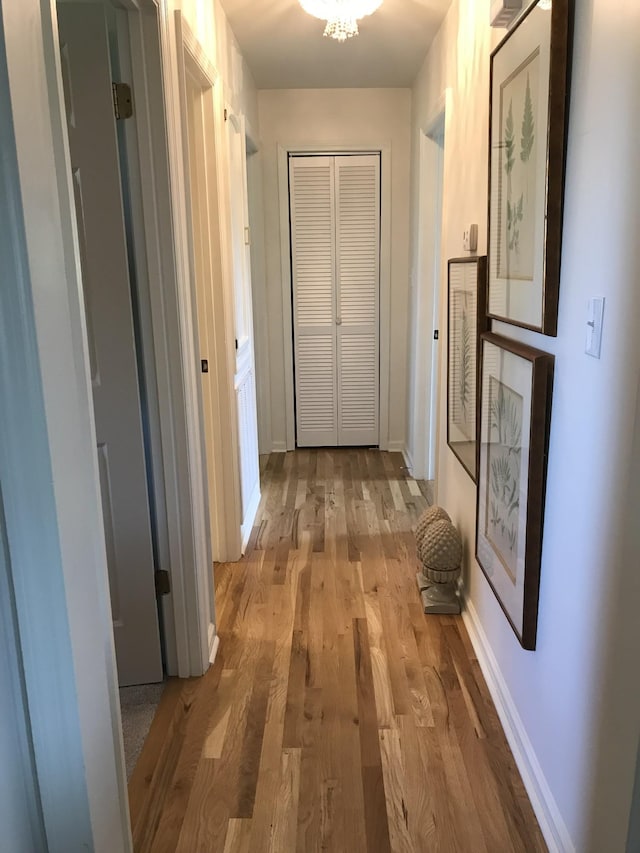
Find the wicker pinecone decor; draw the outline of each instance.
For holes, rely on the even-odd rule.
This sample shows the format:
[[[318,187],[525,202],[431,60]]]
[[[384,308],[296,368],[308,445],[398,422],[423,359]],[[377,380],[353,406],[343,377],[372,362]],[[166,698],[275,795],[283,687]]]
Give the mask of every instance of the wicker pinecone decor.
[[[457,529],[447,517],[433,521],[425,529],[418,548],[418,555],[423,567],[423,572],[417,572],[417,580],[422,599],[425,613],[450,614],[460,613],[460,606],[455,585],[460,574],[463,551],[461,538]]]
[[[441,506],[432,506],[424,510],[417,522],[415,533],[415,537],[418,556],[420,558],[420,547],[426,531],[431,524],[437,521],[443,520],[450,521],[448,513]]]

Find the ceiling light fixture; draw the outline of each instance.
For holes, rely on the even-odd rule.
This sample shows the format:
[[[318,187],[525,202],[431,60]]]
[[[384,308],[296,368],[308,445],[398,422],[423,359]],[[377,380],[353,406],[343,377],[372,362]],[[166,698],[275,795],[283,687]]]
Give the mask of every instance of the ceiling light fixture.
[[[298,0],[304,11],[313,16],[326,21],[324,36],[332,38],[342,42],[358,34],[358,20],[376,11],[381,5],[384,0]]]

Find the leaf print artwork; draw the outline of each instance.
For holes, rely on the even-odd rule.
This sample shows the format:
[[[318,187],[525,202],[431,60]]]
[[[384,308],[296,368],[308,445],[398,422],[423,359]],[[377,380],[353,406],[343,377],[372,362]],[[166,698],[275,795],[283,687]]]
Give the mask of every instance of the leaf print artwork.
[[[492,543],[509,577],[515,584],[518,550],[521,473],[523,404],[522,397],[492,375],[489,379],[489,441],[487,445],[488,496],[485,535]]]
[[[453,421],[467,441],[475,441],[475,403],[476,387],[475,372],[476,368],[475,345],[475,323],[476,305],[474,293],[468,290],[459,290],[454,293],[453,304],[452,328],[454,364],[453,377]]]
[[[499,206],[498,275],[507,279],[534,280],[535,227],[537,198],[536,191],[537,144],[536,123],[540,58],[537,50],[501,85],[500,94],[502,139],[500,143]]]
[[[463,309],[461,321],[461,338],[459,348],[460,369],[459,376],[459,393],[462,416],[465,421],[468,417],[468,411],[470,403],[471,379],[471,334],[468,313],[465,305]]]
[[[522,126],[521,149],[520,156],[523,163],[528,162],[532,153],[535,136],[535,125],[533,113],[530,84],[530,75],[527,73],[527,80],[525,96],[524,114]]]

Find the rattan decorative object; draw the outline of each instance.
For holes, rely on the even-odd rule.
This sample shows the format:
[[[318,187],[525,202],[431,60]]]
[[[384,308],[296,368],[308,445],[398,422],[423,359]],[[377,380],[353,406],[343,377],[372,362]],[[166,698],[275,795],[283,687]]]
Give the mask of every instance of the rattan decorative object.
[[[419,556],[423,566],[423,572],[417,572],[417,580],[423,603],[425,613],[451,614],[460,613],[460,606],[455,585],[460,574],[463,551],[461,538],[457,529],[449,520],[441,518],[428,525],[423,535],[419,550]]]
[[[437,582],[448,582],[451,572],[459,573],[462,556],[462,544],[460,535],[454,525],[448,520],[442,519],[433,522],[426,530],[421,543],[419,555],[427,576]]]
[[[443,520],[450,521],[450,517],[444,508],[437,506],[432,506],[424,510],[417,522],[415,533],[416,546],[419,557],[420,555],[420,547],[426,531],[430,525],[437,521]]]

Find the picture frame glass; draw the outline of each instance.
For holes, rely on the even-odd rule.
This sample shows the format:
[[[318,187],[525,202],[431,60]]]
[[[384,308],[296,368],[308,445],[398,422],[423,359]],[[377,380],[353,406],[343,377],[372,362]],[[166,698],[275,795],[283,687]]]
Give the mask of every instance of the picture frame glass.
[[[544,325],[547,174],[551,29],[551,10],[536,4],[492,56],[490,152],[489,269],[488,311],[491,316],[541,331]]]
[[[447,377],[447,439],[449,446],[475,483],[477,479],[477,426],[479,347],[479,336],[486,328],[486,256],[449,259],[448,265],[448,354]]]
[[[530,453],[530,429],[532,410],[533,365],[530,361],[487,341],[483,341],[482,362],[478,508],[477,555],[483,569],[508,615],[516,632],[522,636],[524,613],[529,459]]]

